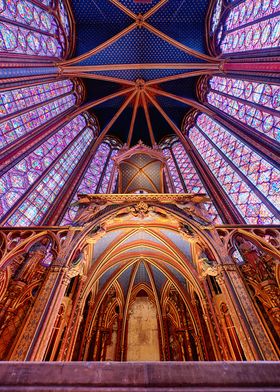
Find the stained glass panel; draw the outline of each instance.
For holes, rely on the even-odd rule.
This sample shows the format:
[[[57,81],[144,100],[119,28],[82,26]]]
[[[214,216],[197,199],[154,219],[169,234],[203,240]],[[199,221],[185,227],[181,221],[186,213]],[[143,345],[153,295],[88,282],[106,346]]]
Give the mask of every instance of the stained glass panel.
[[[59,81],[35,85],[30,87],[22,87],[18,89],[13,89],[5,91],[0,91],[0,118],[17,112],[28,108],[34,105],[37,105],[59,96],[69,93],[73,90],[73,82],[68,79]]]
[[[76,101],[76,96],[72,94],[57,99],[51,102],[37,108],[29,111],[23,114],[17,116],[7,121],[1,121],[0,126],[0,149],[8,145],[16,140],[21,137],[33,131],[37,128],[46,123],[60,114],[64,112],[68,109],[75,105]]]
[[[277,114],[274,115],[266,110],[253,104],[247,103],[244,101],[239,101],[233,98],[227,97],[213,91],[210,91],[207,95],[207,101],[213,106],[232,117],[237,121],[241,123],[245,124],[253,129],[258,131],[262,133],[275,140],[280,141],[280,116]]]
[[[279,223],[279,221],[255,193],[252,186],[251,188],[225,159],[219,151],[219,149],[214,147],[207,138],[206,138],[198,127],[194,126],[189,131],[189,137],[204,161],[208,166],[214,175],[247,223],[252,224],[268,224]],[[202,122],[205,118],[204,116],[200,121],[200,126],[204,128]]]
[[[238,139],[225,128],[205,114],[200,114],[197,119],[197,124],[210,139],[251,182],[255,186],[259,189],[268,200],[276,207],[280,209],[280,171],[266,160]]]
[[[280,85],[271,84],[230,78],[221,77],[217,76],[213,76],[210,80],[210,85],[211,89],[233,97],[239,98],[256,104],[268,107],[272,109],[280,112]]]
[[[212,18],[211,31],[213,33],[214,33],[219,23],[222,9],[222,0],[217,0],[214,10]]]
[[[60,0],[58,5],[60,13],[59,18],[56,13],[50,11],[44,6],[52,7],[54,4],[52,0],[40,0],[36,3],[30,0],[0,0],[0,52],[6,52],[30,55],[53,57],[60,58],[64,57],[66,50],[66,37],[69,39],[70,27],[69,19],[62,0]],[[65,36],[63,32],[62,25],[64,24]]]
[[[59,160],[55,164],[44,176],[34,189],[21,204],[16,212],[7,220],[6,225],[9,226],[20,226],[39,225],[42,221],[46,213],[67,181],[93,139],[93,133],[90,128],[86,128],[82,133],[61,156]]]
[[[245,0],[232,5],[232,7],[227,16],[223,26],[221,25],[217,39],[217,43],[223,53],[235,53],[255,50],[274,49],[279,48],[280,36],[280,22],[278,14],[280,10],[280,0]],[[212,27],[213,28],[217,25],[217,21],[213,18]]]
[[[81,114],[71,121],[62,128],[19,162],[15,165],[0,178],[0,216],[6,214],[9,210],[25,193],[30,187],[66,148],[86,125],[86,120]]]
[[[5,21],[16,22],[20,23],[21,25],[25,25],[28,29],[31,28],[35,29],[38,31],[53,35],[58,33],[58,25],[54,15],[50,13],[31,2],[27,0],[16,1],[14,0],[6,0],[6,2],[2,1],[2,8],[0,5],[0,19]]]
[[[226,26],[227,30],[231,30],[258,20],[271,15],[275,13],[280,11],[280,0],[246,0],[236,5],[231,11],[226,21]]]
[[[62,22],[63,25],[67,36],[69,37],[70,29],[70,25],[67,13],[64,5],[62,0],[59,0],[58,4],[59,6],[59,10]]]
[[[62,58],[63,52],[61,45],[57,38],[50,36],[46,36],[38,32],[29,30],[29,29],[13,25],[13,24],[6,22],[5,23],[1,22],[0,25],[0,52],[6,52],[22,54]]]
[[[97,193],[106,193],[108,190],[109,181],[114,162],[111,158],[109,162],[106,169],[106,164],[108,156],[111,152],[111,148],[108,143],[104,142],[99,146],[96,152],[80,184],[76,193],[71,201],[70,206],[67,211],[62,220],[61,225],[67,225],[72,224],[75,219],[78,210],[77,206],[71,205],[78,200],[77,194],[85,194],[96,193],[98,185],[102,176],[101,186]],[[111,157],[117,153],[117,150],[113,150]],[[105,170],[106,175],[103,178],[102,175]]]
[[[116,155],[118,151],[117,150],[113,150],[111,154],[110,159],[108,163],[104,174],[103,175],[102,180],[98,193],[107,193],[110,180],[114,165],[114,162],[112,158]],[[112,184],[112,189],[114,189],[115,183],[114,181]],[[116,181],[116,175],[114,180]]]
[[[176,192],[177,193],[186,193],[182,183],[178,170],[179,169],[181,175],[188,193],[207,193],[195,169],[182,144],[178,141],[173,143],[170,148],[164,148],[163,152],[167,160],[168,169],[169,169]],[[222,222],[215,207],[212,203],[206,203],[205,206],[211,220],[217,224]],[[170,149],[174,152],[172,157]],[[173,156],[174,156],[176,163],[174,162]]]

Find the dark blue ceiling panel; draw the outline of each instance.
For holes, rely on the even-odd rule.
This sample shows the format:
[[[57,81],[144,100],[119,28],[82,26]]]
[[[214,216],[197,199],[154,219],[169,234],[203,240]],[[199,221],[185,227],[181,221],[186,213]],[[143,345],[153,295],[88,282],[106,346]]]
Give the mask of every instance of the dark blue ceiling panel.
[[[143,28],[137,28],[124,36],[105,49],[93,56],[80,62],[79,65],[92,65],[115,64],[122,64],[155,63],[173,63],[202,62],[202,60],[196,58],[175,47],[169,43],[163,40],[148,30]]]
[[[140,14],[144,14],[157,4],[161,0],[150,0],[146,1],[136,0],[119,0],[120,3],[133,12],[137,15]]]
[[[76,32],[77,40],[76,55],[79,55],[99,45],[118,33],[132,23],[131,18],[126,15],[109,1],[107,0],[72,0],[72,8],[76,25]]]
[[[162,273],[159,269],[152,265],[150,265],[150,266],[152,270],[153,275],[155,283],[159,297],[160,297],[162,289],[167,280],[166,276]]]
[[[132,267],[129,267],[122,273],[118,279],[118,281],[122,288],[124,293],[124,296],[126,296],[128,291],[130,280],[131,273],[132,271]]]
[[[193,1],[189,0],[170,0],[157,12],[149,18],[148,22],[153,26],[167,35],[183,44],[201,52],[205,52],[205,20],[209,4],[209,0],[197,0]]]

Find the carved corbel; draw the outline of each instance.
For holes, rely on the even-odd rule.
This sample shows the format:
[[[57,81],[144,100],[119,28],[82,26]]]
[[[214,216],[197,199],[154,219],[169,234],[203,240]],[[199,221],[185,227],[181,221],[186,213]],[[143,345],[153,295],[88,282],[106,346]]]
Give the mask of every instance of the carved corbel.
[[[198,259],[198,269],[202,278],[206,278],[208,275],[212,276],[216,276],[220,273],[221,269],[221,265],[217,265],[213,264],[215,263],[214,261],[210,261],[206,258],[205,257],[203,258]]]

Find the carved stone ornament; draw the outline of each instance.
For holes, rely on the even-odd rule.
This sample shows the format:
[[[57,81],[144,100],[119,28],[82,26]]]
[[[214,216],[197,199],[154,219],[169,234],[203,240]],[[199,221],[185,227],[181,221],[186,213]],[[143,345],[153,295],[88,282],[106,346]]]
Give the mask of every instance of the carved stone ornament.
[[[147,203],[143,202],[139,202],[136,206],[130,207],[130,212],[133,216],[142,218],[142,219],[147,216],[148,216],[150,211],[153,211],[153,207],[149,207],[149,206]]]
[[[200,224],[205,226],[206,225],[208,226],[211,222],[207,212],[205,208],[202,203],[197,203],[190,200],[190,201],[186,200],[186,202],[177,202],[176,205],[181,209],[189,216],[193,219]]]
[[[75,220],[75,224],[78,225],[82,225],[88,222],[101,210],[106,207],[106,200],[104,200],[96,198],[95,200],[88,205],[83,208],[80,209]]]
[[[212,276],[217,276],[219,273],[221,269],[221,267],[217,265],[213,265],[214,261],[210,261],[206,258],[200,258],[198,261],[199,271],[200,269],[200,275],[204,278],[209,275]]]

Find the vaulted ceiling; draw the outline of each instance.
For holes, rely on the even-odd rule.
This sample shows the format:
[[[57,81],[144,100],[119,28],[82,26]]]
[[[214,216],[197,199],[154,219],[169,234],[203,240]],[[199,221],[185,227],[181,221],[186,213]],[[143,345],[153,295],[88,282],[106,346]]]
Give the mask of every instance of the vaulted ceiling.
[[[104,43],[127,28],[131,30],[109,45],[105,45],[103,49],[85,59],[81,59],[75,66],[107,66],[119,64],[124,65],[117,70],[98,70],[94,70],[94,74],[136,82],[137,79],[148,81],[182,73],[193,72],[193,70],[179,69],[170,65],[169,69],[162,64],[204,63],[205,60],[186,52],[185,48],[179,48],[181,44],[206,55],[205,36],[205,23],[209,0],[72,0],[72,7],[76,24],[76,50],[75,57],[79,56]],[[168,92],[187,98],[196,99],[195,88],[198,76],[154,84],[150,87],[161,88]],[[87,90],[87,101],[91,101],[104,96],[114,93],[124,87],[120,84],[109,81],[90,79],[84,79]],[[167,97],[157,96],[157,101],[179,129],[185,114],[189,108],[185,103],[181,103]],[[123,96],[106,102],[92,109],[92,113],[97,115],[101,129],[105,127],[127,97]],[[142,100],[140,98],[135,122],[131,145],[136,144],[140,138],[147,144],[151,144],[148,127]],[[125,143],[127,139],[133,114],[134,98],[112,127],[110,133],[120,138]],[[147,106],[156,143],[160,141],[164,135],[174,132],[152,104],[147,101]],[[143,64],[158,64],[154,69],[144,69]],[[130,69],[132,64],[141,65],[136,69]],[[143,24],[143,15],[145,20]]]

